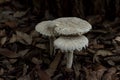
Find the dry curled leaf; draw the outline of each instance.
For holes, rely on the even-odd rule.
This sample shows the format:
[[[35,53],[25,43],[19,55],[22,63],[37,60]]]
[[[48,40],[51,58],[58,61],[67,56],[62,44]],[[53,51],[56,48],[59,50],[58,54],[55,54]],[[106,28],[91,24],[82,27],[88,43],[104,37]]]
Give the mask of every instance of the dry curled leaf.
[[[113,53],[107,50],[98,50],[94,56],[93,59],[94,63],[95,61],[99,62],[98,56],[101,55],[99,56],[104,56],[104,57],[109,55],[113,55]]]
[[[4,48],[0,48],[0,55],[2,55],[9,58],[15,58],[19,56],[14,52]]]

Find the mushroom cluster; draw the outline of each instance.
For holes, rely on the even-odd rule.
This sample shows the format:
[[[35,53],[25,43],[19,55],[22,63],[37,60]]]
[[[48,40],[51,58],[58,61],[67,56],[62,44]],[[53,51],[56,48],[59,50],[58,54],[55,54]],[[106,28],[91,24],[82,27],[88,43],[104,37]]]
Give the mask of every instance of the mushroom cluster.
[[[75,50],[78,50],[79,51],[88,46],[88,42],[89,42],[87,38],[87,36],[86,38],[83,34],[87,33],[92,27],[88,22],[82,19],[75,17],[66,17],[64,18],[59,18],[52,21],[46,21],[39,23],[36,27],[36,31],[37,31],[44,35],[51,36],[59,36],[55,41],[54,39],[53,45],[54,45],[56,49],[60,49],[62,52],[66,52],[67,57],[67,61],[66,68],[70,68],[72,67],[73,59],[73,54]],[[50,47],[52,47],[51,45]]]

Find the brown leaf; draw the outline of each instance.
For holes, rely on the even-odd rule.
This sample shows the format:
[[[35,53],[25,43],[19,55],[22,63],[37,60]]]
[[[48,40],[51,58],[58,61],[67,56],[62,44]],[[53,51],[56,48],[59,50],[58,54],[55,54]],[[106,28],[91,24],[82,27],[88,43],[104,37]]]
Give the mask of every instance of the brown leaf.
[[[54,72],[55,72],[58,65],[61,59],[62,54],[59,52],[58,52],[56,56],[55,57],[55,58],[50,65],[49,69],[46,70],[47,73],[51,76],[53,76]]]
[[[0,68],[0,75],[3,75],[4,73],[4,69],[2,68]]]
[[[103,66],[101,65],[99,65],[95,67],[96,75],[98,80],[101,80],[104,73],[107,69]]]
[[[29,44],[29,46],[32,42],[32,37],[29,35],[25,33],[18,31],[16,31],[17,37],[17,41],[18,41],[24,44]]]
[[[40,34],[36,31],[34,30],[32,31],[31,31],[30,35],[34,38],[35,37],[39,37]]]
[[[75,73],[75,79],[78,80],[79,80],[79,78],[81,66],[81,65],[77,63],[73,65],[73,66]]]
[[[51,80],[50,77],[45,71],[41,70],[40,66],[38,65],[36,65],[36,70],[38,74],[38,75],[40,78],[40,80]]]
[[[41,43],[35,45],[35,46],[41,49],[47,49],[47,46],[44,44],[39,44]]]
[[[17,27],[17,23],[13,21],[6,21],[5,24],[6,25],[10,27],[10,28],[14,28]]]
[[[114,80],[113,77],[116,72],[116,68],[113,67],[109,69],[108,70],[106,74],[105,73],[102,80]]]
[[[2,4],[10,1],[11,0],[0,0],[0,4]]]
[[[2,39],[1,37],[0,44],[3,45],[4,45],[7,40],[7,37],[3,37]]]
[[[114,54],[113,53],[107,50],[98,50],[94,56],[93,59],[93,61],[95,61],[99,62],[98,58],[99,54],[101,56],[106,56]]]
[[[26,76],[22,76],[17,79],[18,80],[31,80],[30,77],[30,75],[24,75]]]
[[[15,12],[13,16],[19,18],[23,16],[27,13],[28,10],[24,12],[23,11],[19,11]]]
[[[19,51],[18,54],[20,56],[24,56],[26,54],[28,54],[26,53],[30,50],[28,49],[24,49],[26,50]]]
[[[15,58],[19,56],[14,52],[4,48],[0,48],[0,55],[2,55],[6,57],[13,58]]]
[[[36,59],[38,58],[33,57],[31,61],[35,64],[39,64],[42,63],[42,60]]]
[[[86,80],[98,80],[96,74],[96,72],[95,71],[91,71],[93,70],[91,69],[84,68],[86,73]]]
[[[4,78],[0,78],[0,80],[4,80]]]
[[[120,36],[117,36],[115,39],[115,40],[120,42]]]
[[[96,39],[94,40],[89,44],[91,44],[90,48],[101,49],[99,48],[104,48],[104,45],[100,44],[98,44]]]
[[[5,29],[1,30],[0,31],[0,37],[4,37],[6,34]]]
[[[14,34],[12,34],[12,36],[9,41],[9,43],[13,43],[17,41],[17,36]]]

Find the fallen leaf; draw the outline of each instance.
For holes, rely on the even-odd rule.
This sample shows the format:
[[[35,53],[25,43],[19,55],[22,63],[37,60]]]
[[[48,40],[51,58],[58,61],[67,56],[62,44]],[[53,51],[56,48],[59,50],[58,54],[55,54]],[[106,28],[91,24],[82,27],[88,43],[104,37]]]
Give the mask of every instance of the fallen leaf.
[[[73,66],[75,73],[75,79],[78,80],[79,80],[80,71],[81,67],[81,65],[76,63],[76,64],[73,65]]]
[[[92,47],[96,49],[104,48],[104,45],[100,44],[96,44]]]
[[[2,68],[0,68],[0,75],[3,75],[4,73],[4,69]]]
[[[23,16],[27,13],[27,11],[23,12],[24,11],[18,11],[16,12],[15,12],[13,16],[19,18]]]
[[[13,64],[13,63],[17,62],[18,59],[9,59],[9,62]]]
[[[98,80],[96,74],[96,72],[95,71],[91,71],[93,70],[91,69],[84,68],[86,73],[86,80]]]
[[[109,55],[113,55],[113,53],[107,50],[98,50],[94,56],[93,58],[93,62],[95,62],[95,61],[99,62],[98,56],[101,55],[99,56],[104,56],[104,57]]]
[[[29,44],[29,46],[32,42],[32,37],[29,35],[25,33],[18,31],[16,31],[17,41],[18,41],[24,44]]]
[[[107,71],[107,67],[106,69],[105,67],[101,65],[97,65],[95,68],[96,76],[98,80],[101,80],[103,75],[104,75],[104,72]]]
[[[5,29],[1,30],[0,31],[0,37],[4,37],[6,34]]]
[[[56,56],[55,57],[55,58],[52,62],[49,67],[50,68],[45,71],[49,74],[49,76],[53,76],[53,75],[56,70],[59,63],[61,59],[62,54],[59,52],[58,52]]]
[[[14,52],[4,48],[0,48],[0,55],[2,55],[9,58],[15,58],[19,56]]]
[[[42,60],[36,59],[38,58],[33,57],[31,61],[35,64],[39,64],[42,63]]]
[[[104,48],[104,45],[100,44],[98,44],[96,39],[92,41],[91,44],[90,48],[101,49],[99,48]]]
[[[120,42],[120,36],[117,36],[115,39],[115,40]]]
[[[10,28],[14,28],[17,27],[17,23],[13,21],[6,21],[5,24],[6,25],[10,27]]]
[[[32,31],[31,31],[30,35],[34,38],[35,37],[39,37],[40,34],[36,31],[34,30]]]
[[[2,4],[10,1],[11,0],[0,0],[0,4]]]
[[[35,45],[35,46],[41,49],[47,49],[47,46],[44,44],[39,44],[41,43]]]
[[[9,43],[13,43],[17,41],[17,36],[14,34],[12,34],[12,36],[9,41]]]
[[[7,37],[3,37],[3,39],[2,37],[0,41],[1,45],[4,45],[7,40]]]
[[[41,70],[40,66],[38,65],[36,65],[36,70],[40,79],[41,80],[51,80],[50,77],[45,71]]]
[[[23,56],[30,50],[28,49],[24,49],[26,50],[19,51],[18,54],[19,56]]]
[[[4,78],[0,78],[0,80],[4,80]]]
[[[26,76],[22,76],[17,79],[18,80],[31,80],[30,77],[30,75],[24,75]]]
[[[117,71],[115,67],[110,67],[112,68],[109,68],[106,74],[105,73],[102,80],[114,80],[113,77],[116,72]]]

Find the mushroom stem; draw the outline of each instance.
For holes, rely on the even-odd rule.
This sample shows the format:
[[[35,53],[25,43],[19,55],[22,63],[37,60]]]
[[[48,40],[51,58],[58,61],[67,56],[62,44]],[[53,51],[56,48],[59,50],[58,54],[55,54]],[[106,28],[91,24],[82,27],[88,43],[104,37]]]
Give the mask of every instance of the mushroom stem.
[[[73,59],[73,51],[69,51],[71,52],[67,53],[67,62],[66,66],[67,68],[71,68],[72,67]]]
[[[54,38],[56,37],[51,36],[50,38],[49,36],[50,44],[50,55],[54,55],[54,51],[55,53],[54,49],[54,45],[53,47]]]

